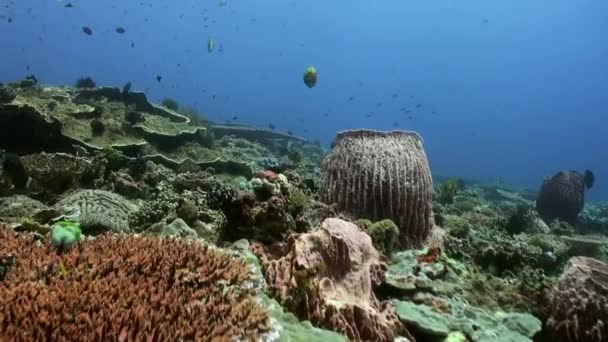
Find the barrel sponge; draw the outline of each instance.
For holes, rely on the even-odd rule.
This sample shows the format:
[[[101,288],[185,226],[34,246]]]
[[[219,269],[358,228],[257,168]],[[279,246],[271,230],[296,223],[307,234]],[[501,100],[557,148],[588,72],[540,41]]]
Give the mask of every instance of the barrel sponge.
[[[372,220],[390,219],[398,225],[400,231],[396,247],[400,249],[420,247],[424,242],[433,226],[432,207],[432,180],[427,157],[423,148],[422,138],[414,132],[396,130],[388,132],[369,130],[352,130],[338,133],[333,149],[324,161],[323,192],[322,197],[325,202],[337,204],[340,210],[355,216]]]
[[[608,264],[592,258],[582,257],[573,257],[568,262],[562,274],[557,281],[549,297],[551,310],[546,328],[554,341],[587,341],[592,342],[606,341],[608,337]]]
[[[584,194],[586,188],[590,188],[593,184],[593,173],[587,170],[584,174],[574,171],[561,171],[551,177],[546,178],[543,182],[536,201],[536,208],[540,215],[546,222],[550,222],[557,218],[572,224],[576,223],[579,214],[584,206]]]

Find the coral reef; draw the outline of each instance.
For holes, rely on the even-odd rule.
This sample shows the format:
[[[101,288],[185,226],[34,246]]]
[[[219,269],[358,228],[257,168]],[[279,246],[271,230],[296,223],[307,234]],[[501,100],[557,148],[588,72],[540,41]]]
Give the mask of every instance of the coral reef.
[[[121,196],[104,190],[81,190],[64,198],[57,203],[50,209],[50,213],[43,211],[37,213],[38,217],[51,217],[55,219],[61,218],[79,223],[85,234],[93,234],[103,232],[107,230],[118,232],[129,230],[128,218],[130,213],[136,209],[137,207]]]
[[[584,206],[584,196],[585,188],[590,188],[593,184],[593,174],[588,170],[583,174],[573,171],[562,171],[551,177],[546,178],[543,182],[536,201],[536,206],[537,210],[543,219],[548,223],[552,222],[556,218],[567,222],[573,225],[577,220],[578,216]]]
[[[70,154],[62,153],[49,153],[44,152],[36,154],[27,155],[20,158],[27,175],[40,186],[44,190],[53,193],[61,193],[68,189],[76,187],[80,177],[90,164],[87,160]]]
[[[323,181],[324,185],[323,200],[330,203],[338,203],[338,208],[359,217],[375,221],[387,218],[393,220],[401,230],[396,245],[401,248],[422,246],[433,226],[432,209],[432,182],[427,159],[422,146],[422,140],[416,133],[403,131],[382,132],[366,130],[357,130],[338,133],[332,152],[323,163],[325,171]]]
[[[3,226],[0,230],[0,259],[13,258],[8,270],[4,269],[0,295],[4,300],[0,302],[0,337],[7,340],[65,339],[70,340],[175,340],[251,340],[270,331],[269,314],[255,300],[255,293],[247,283],[252,277],[244,262],[199,243],[168,239],[102,236],[94,240],[81,242],[81,247],[61,256],[52,252],[51,246],[38,244],[29,236],[19,236]]]
[[[583,257],[573,257],[568,262],[562,274],[559,278],[551,294],[550,301],[550,316],[547,322],[548,333],[554,341],[588,341],[593,342],[605,341],[608,337],[608,324],[606,315],[608,308],[608,265],[595,259]]]
[[[16,98],[16,91],[9,87],[0,87],[0,104],[13,102],[12,101]]]
[[[321,228],[314,232],[290,237],[286,243],[279,246],[269,247],[259,244],[253,245],[253,250],[260,258],[264,275],[270,290],[278,301],[301,319],[309,320],[315,325],[341,332],[353,340],[391,341],[401,334],[407,334],[396,317],[392,305],[378,300],[373,290],[383,282],[386,265],[380,261],[380,256],[373,246],[370,237],[353,224],[339,219],[326,219]]]

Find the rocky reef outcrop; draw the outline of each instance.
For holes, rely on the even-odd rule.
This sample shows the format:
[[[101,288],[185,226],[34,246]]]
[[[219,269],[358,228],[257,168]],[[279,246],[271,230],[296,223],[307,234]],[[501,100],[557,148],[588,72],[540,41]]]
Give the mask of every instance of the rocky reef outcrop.
[[[269,246],[258,244],[253,246],[253,252],[259,256],[265,278],[270,290],[279,302],[301,319],[310,320],[313,324],[343,333],[351,340],[368,341],[391,341],[401,334],[407,334],[397,317],[392,305],[377,298],[374,291],[384,280],[385,264],[372,244],[371,238],[352,223],[334,218],[325,220],[319,229],[310,233],[292,236],[285,243]]]

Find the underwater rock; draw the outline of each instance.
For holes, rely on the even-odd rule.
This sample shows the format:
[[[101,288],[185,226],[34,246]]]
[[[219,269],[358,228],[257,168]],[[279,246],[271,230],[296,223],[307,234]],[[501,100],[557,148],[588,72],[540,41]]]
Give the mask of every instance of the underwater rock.
[[[94,234],[103,232],[107,230],[118,232],[129,231],[129,226],[128,217],[131,212],[137,209],[137,207],[121,196],[104,190],[81,190],[66,197],[53,206],[51,210],[55,220],[62,219],[78,222],[82,228],[84,234]],[[36,213],[36,217],[47,217],[50,215],[43,210]]]
[[[353,215],[375,221],[387,218],[393,220],[401,230],[396,243],[398,248],[420,247],[426,239],[433,226],[432,207],[432,182],[427,158],[422,146],[422,140],[417,133],[404,131],[383,132],[368,130],[354,130],[339,133],[331,153],[324,162],[324,191],[322,197],[326,203],[338,203],[338,208]]]
[[[559,219],[572,224],[576,223],[579,214],[584,206],[584,193],[586,188],[592,187],[594,181],[594,177],[590,170],[586,170],[584,174],[579,173],[575,171],[562,171],[551,177],[546,178],[543,182],[536,201],[536,208],[539,213],[546,223],[550,223],[555,219]]]
[[[401,334],[408,337],[407,333],[397,318],[391,304],[379,301],[373,291],[383,282],[386,265],[380,259],[380,255],[372,244],[371,238],[352,223],[335,218],[325,219],[322,227],[311,233],[290,236],[287,242],[268,247],[260,244],[254,244],[252,248],[255,254],[260,258],[265,279],[273,296],[290,311],[294,313],[301,319],[310,320],[314,325],[331,329],[344,334],[351,340],[376,341],[392,341]]]
[[[55,253],[50,243],[42,244],[33,240],[32,234],[16,234],[4,226],[0,226],[0,275],[4,272],[0,294],[0,312],[18,312],[21,319],[0,319],[0,335],[6,341],[37,340],[116,340],[124,339],[138,340],[143,336],[153,336],[162,341],[179,340],[248,341],[258,339],[271,331],[269,312],[257,301],[258,291],[250,285],[254,280],[251,270],[244,261],[218,249],[190,240],[148,237],[103,235],[95,239],[82,241],[79,248],[60,255]],[[13,256],[13,263],[2,262],[7,256]],[[171,319],[166,318],[170,311]]]
[[[550,296],[550,314],[546,328],[553,341],[583,341],[596,342],[605,341],[608,337],[608,264],[591,258],[583,257],[573,257],[568,262],[562,274],[559,278]]]
[[[128,198],[146,198],[150,195],[150,190],[145,183],[135,181],[129,174],[122,172],[112,172],[108,178],[109,185],[108,190],[124,196]]]

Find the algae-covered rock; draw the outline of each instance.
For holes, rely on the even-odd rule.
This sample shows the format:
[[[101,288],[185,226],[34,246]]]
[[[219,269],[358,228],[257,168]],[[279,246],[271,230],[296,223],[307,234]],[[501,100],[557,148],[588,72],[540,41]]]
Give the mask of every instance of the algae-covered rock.
[[[541,321],[529,314],[497,312],[493,314],[458,301],[445,299],[447,305],[441,310],[431,307],[397,300],[393,301],[400,319],[408,326],[423,336],[430,338],[434,336],[448,337],[451,332],[456,331],[463,332],[472,342],[489,342],[502,341],[506,342],[531,341],[533,336],[541,330]]]

